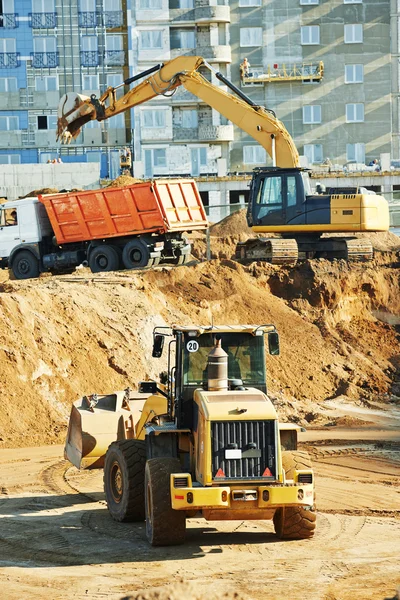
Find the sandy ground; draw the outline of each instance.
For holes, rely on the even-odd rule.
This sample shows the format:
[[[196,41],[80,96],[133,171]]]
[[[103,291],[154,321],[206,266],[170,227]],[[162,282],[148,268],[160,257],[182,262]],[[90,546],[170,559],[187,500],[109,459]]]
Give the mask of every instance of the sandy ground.
[[[189,519],[186,545],[173,548],[152,548],[147,544],[143,524],[120,524],[112,521],[106,508],[102,488],[102,471],[78,471],[62,459],[62,446],[0,450],[0,584],[3,598],[9,600],[50,598],[55,600],[68,598],[165,600],[179,598],[191,600],[236,599],[263,599],[362,600],[393,599],[400,584],[399,560],[400,519],[400,431],[394,420],[390,431],[382,427],[352,430],[330,428],[330,440],[324,430],[311,430],[303,435],[303,444],[311,452],[315,469],[318,512],[316,536],[311,540],[282,542],[274,536],[272,522],[207,522],[200,518]]]

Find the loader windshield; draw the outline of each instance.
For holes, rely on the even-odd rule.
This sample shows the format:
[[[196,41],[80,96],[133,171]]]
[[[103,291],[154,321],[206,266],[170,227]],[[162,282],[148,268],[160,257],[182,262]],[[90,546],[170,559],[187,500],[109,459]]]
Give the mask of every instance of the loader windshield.
[[[228,355],[228,379],[241,379],[245,385],[265,390],[266,384],[266,376],[264,342],[264,336],[254,336],[249,333],[218,333],[221,337],[222,347]],[[198,337],[192,338],[185,336],[184,353],[184,385],[202,385],[207,379],[207,363],[208,355],[215,343],[215,334],[205,333]]]

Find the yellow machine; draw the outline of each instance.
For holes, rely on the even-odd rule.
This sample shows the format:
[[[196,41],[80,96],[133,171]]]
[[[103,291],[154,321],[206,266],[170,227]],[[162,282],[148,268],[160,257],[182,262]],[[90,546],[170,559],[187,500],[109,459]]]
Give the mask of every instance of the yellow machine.
[[[247,217],[248,225],[258,234],[279,233],[282,237],[269,239],[257,238],[237,246],[236,257],[243,260],[267,260],[274,263],[295,263],[299,256],[310,258],[314,257],[343,258],[349,260],[370,260],[374,254],[369,240],[343,236],[323,237],[325,233],[348,234],[369,231],[387,231],[389,227],[389,215],[388,204],[383,197],[370,193],[362,193],[356,188],[331,188],[328,193],[312,194],[308,170],[300,168],[299,156],[293,140],[281,121],[277,119],[274,112],[256,104],[221,74],[215,71],[203,58],[194,56],[181,56],[128,79],[120,85],[129,85],[140,79],[146,78],[120,98],[115,97],[117,88],[108,88],[99,99],[94,96],[89,98],[75,93],[66,94],[61,98],[58,111],[58,138],[67,143],[76,138],[84,124],[95,119],[101,121],[146,102],[160,95],[169,96],[181,85],[201,100],[209,105],[259,142],[271,157],[273,166],[254,170],[251,186]],[[235,95],[226,92],[220,87],[209,82],[198,70],[207,68],[213,72],[216,78],[228,87]]]
[[[91,395],[76,402],[72,409],[65,451],[66,457],[77,467],[104,467],[104,487],[109,512],[116,521],[146,521],[146,532],[151,545],[176,545],[184,542],[186,517],[199,513],[209,520],[257,520],[272,519],[278,538],[302,539],[313,537],[316,521],[314,506],[314,480],[310,460],[306,452],[297,450],[297,425],[279,423],[275,408],[267,396],[264,340],[267,336],[270,355],[279,354],[279,338],[274,326],[270,325],[156,328],[154,332],[153,357],[161,357],[165,338],[171,338],[168,347],[168,371],[160,374],[160,382],[152,381],[140,382],[138,393],[127,391],[106,396]]]

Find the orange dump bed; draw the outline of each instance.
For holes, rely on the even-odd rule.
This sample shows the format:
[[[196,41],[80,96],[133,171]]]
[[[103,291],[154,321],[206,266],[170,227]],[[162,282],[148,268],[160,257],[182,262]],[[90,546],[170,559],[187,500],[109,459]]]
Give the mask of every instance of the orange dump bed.
[[[191,179],[149,181],[123,187],[39,196],[40,201],[44,204],[56,237],[58,244],[77,242],[147,233],[157,233],[178,232],[205,229],[208,224],[203,205],[195,181]]]

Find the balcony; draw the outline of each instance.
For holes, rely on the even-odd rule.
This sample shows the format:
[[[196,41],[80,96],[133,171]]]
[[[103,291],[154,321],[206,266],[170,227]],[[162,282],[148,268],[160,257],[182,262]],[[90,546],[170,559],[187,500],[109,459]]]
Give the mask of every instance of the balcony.
[[[105,11],[102,16],[103,18],[103,25],[107,28],[117,28],[122,27],[124,22],[123,19],[123,11]]]
[[[1,132],[0,141],[0,147],[3,148],[17,148],[22,146],[22,130],[16,130],[12,131],[6,130]]]
[[[195,23],[214,23],[218,22],[225,23],[230,23],[231,20],[230,15],[230,6],[218,5],[214,6],[196,7],[195,12]]]
[[[84,28],[93,28],[97,26],[98,22],[97,13],[95,12],[79,12],[78,15],[78,21],[79,27]]]
[[[14,52],[10,53],[10,52],[6,53],[0,53],[0,70],[1,68],[10,69],[15,68],[20,66],[20,53]]]
[[[169,14],[169,18],[171,22],[175,24],[185,22],[185,23],[190,22],[194,24],[195,22],[195,12],[194,7],[190,9],[170,9]]]
[[[4,14],[0,14],[0,28],[9,29],[13,29],[19,26],[16,19],[17,15],[18,14],[10,13],[2,13]]]
[[[123,50],[106,50],[104,53],[104,64],[108,66],[124,66],[125,62],[125,51]]]
[[[198,140],[204,142],[229,142],[234,140],[234,132],[233,125],[200,125],[198,129]]]
[[[80,54],[81,65],[85,67],[92,67],[99,66],[100,62],[100,57],[99,53],[96,49],[95,51],[81,51]]]
[[[58,66],[59,62],[59,56],[58,52],[35,52],[31,54],[32,66],[34,68],[53,68]]]
[[[30,27],[38,29],[49,29],[57,27],[57,14],[49,12],[41,12],[37,13],[30,13]]]
[[[15,110],[21,108],[20,95],[20,91],[16,91],[12,92],[0,92],[0,110]]]

